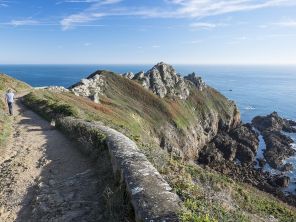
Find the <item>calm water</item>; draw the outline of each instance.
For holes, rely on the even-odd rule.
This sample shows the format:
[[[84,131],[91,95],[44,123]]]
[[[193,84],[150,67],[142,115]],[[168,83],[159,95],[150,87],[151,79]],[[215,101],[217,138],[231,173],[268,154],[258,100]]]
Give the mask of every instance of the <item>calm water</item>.
[[[207,84],[217,89],[227,97],[235,101],[240,109],[243,122],[250,122],[253,117],[257,115],[266,115],[276,110],[283,117],[296,120],[296,66],[216,66],[194,65],[175,65],[176,70],[180,73],[185,75],[194,72],[200,75],[205,80]],[[77,82],[98,69],[102,69],[111,70],[115,72],[122,73],[130,71],[135,72],[148,70],[153,65],[0,65],[0,73],[5,73],[24,81],[33,86],[61,85],[67,87]],[[288,173],[295,182],[296,168],[296,157],[293,157],[286,161],[293,163],[295,171]],[[260,148],[257,156],[262,155],[262,151],[265,147],[264,142],[260,141]],[[292,184],[287,190],[291,191],[295,189],[296,185]],[[294,141],[296,141],[296,135],[292,134]]]

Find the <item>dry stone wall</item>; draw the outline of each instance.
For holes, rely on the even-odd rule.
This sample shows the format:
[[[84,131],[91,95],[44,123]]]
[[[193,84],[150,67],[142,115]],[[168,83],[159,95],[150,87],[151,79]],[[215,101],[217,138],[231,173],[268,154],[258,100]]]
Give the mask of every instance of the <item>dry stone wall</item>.
[[[163,222],[178,221],[178,217],[177,215],[181,208],[181,202],[178,196],[174,193],[169,185],[147,159],[145,155],[140,152],[136,144],[126,136],[115,130],[105,126],[98,122],[88,122],[70,117],[66,117],[57,120],[55,125],[72,138],[84,145],[84,150],[82,151],[95,158],[99,156],[101,148],[102,150],[108,148],[113,167],[113,173],[121,182],[125,184],[126,190],[129,195],[130,200],[135,212],[136,221],[145,221],[154,222],[159,221]]]

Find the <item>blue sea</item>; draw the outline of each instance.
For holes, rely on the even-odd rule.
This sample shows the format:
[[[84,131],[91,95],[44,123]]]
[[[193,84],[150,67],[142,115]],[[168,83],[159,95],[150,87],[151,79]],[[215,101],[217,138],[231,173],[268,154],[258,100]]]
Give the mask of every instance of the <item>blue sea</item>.
[[[240,109],[243,122],[249,122],[255,115],[264,115],[276,111],[285,118],[296,119],[296,66],[252,66],[200,65],[174,65],[177,71],[183,75],[195,72],[205,80],[207,84],[217,89],[223,94],[237,103]],[[77,82],[82,78],[87,76],[98,69],[105,69],[120,73],[131,71],[134,72],[145,71],[152,67],[152,65],[0,65],[0,73],[5,73],[28,83],[33,86],[61,85],[67,87]]]
[[[227,97],[235,101],[240,109],[243,122],[249,122],[257,115],[265,115],[275,111],[285,118],[296,120],[296,66],[249,66],[227,65],[173,65],[180,74],[185,75],[194,72],[202,77],[207,84],[215,88]],[[118,73],[146,71],[154,65],[0,65],[0,73],[5,73],[26,82],[35,87],[40,86],[59,85],[67,87],[86,77],[93,72],[99,69],[104,69],[113,71]],[[288,173],[295,182],[296,168],[296,157],[292,157],[287,162],[293,163],[295,171]],[[260,148],[258,155],[262,155],[262,151],[265,147],[264,142],[260,141]],[[287,190],[294,190],[296,186],[292,184]],[[296,141],[296,134],[290,134],[291,137]]]

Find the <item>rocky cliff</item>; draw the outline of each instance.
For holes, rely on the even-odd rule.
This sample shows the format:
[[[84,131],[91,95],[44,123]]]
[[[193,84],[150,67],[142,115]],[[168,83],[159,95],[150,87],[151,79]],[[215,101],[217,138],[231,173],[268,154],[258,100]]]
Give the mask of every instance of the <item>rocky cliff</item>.
[[[274,112],[266,116],[258,116],[253,119],[252,123],[261,133],[266,144],[266,149],[264,152],[264,157],[271,167],[284,171],[292,170],[293,167],[289,164],[284,165],[283,160],[296,154],[296,152],[292,146],[293,140],[289,136],[284,134],[283,132],[290,133],[296,133],[296,127],[295,129],[296,122],[282,118],[275,112]]]
[[[107,100],[114,106],[110,108],[112,113],[117,112],[116,108],[124,110],[124,114],[117,113],[117,116],[121,122],[131,119],[128,125],[132,123],[131,130],[135,132],[135,126],[138,130],[137,134],[139,138],[145,141],[145,137],[150,137],[158,145],[169,152],[172,152],[187,159],[195,159],[198,155],[201,148],[214,138],[220,128],[228,131],[240,124],[240,114],[234,102],[229,100],[212,88],[206,85],[203,80],[194,73],[188,75],[184,77],[180,74],[170,65],[160,62],[146,72],[140,72],[136,74],[130,73],[123,74],[123,77],[107,71],[98,71],[69,88],[75,95],[80,96],[87,97],[98,103],[103,103]]]

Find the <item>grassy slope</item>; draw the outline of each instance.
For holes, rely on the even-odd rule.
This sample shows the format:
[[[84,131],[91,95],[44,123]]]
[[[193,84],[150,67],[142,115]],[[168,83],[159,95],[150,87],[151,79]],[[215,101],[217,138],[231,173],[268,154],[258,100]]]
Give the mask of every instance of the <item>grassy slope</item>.
[[[210,88],[199,94],[192,90],[192,95],[187,101],[161,99],[134,82],[109,72],[103,72],[107,80],[107,88],[106,95],[100,98],[101,104],[96,104],[85,98],[77,97],[70,93],[54,93],[44,90],[36,91],[26,96],[26,103],[37,110],[46,118],[50,119],[58,115],[70,115],[89,120],[98,120],[124,133],[138,143],[150,160],[154,164],[184,201],[185,208],[179,217],[184,221],[270,221],[271,216],[281,221],[296,221],[296,210],[288,206],[269,195],[245,184],[237,183],[226,177],[211,171],[203,169],[198,166],[186,163],[175,157],[169,157],[167,153],[158,148],[151,138],[161,135],[161,127],[165,124],[169,123],[177,127],[181,135],[185,135],[187,128],[193,121],[197,121],[214,110],[219,111],[222,119],[230,115],[229,102],[221,94]]]
[[[6,141],[10,134],[11,128],[11,119],[7,114],[6,116],[7,110],[7,108],[5,102],[5,94],[8,89],[11,89],[16,92],[29,89],[31,87],[30,86],[22,82],[4,74],[0,74],[0,93],[1,97],[0,102],[0,148],[4,146]]]
[[[87,99],[81,97],[77,97],[70,93],[54,95],[49,92],[43,91],[35,92],[31,97],[31,101],[34,97],[42,103],[55,104],[68,104],[80,110],[76,113],[79,117],[90,120],[99,120],[123,132],[130,137],[145,142],[149,141],[151,137],[158,137],[161,133],[162,126],[166,124],[170,124],[177,127],[181,132],[186,133],[187,127],[201,119],[212,110],[218,110],[222,118],[226,118],[232,115],[229,106],[230,102],[225,99],[221,94],[210,88],[200,93],[196,93],[193,89],[191,99],[185,101],[165,99],[161,99],[135,82],[122,77],[110,72],[101,72],[106,77],[107,85],[106,95],[100,98],[101,104],[96,104]],[[42,102],[40,100],[47,100]]]

